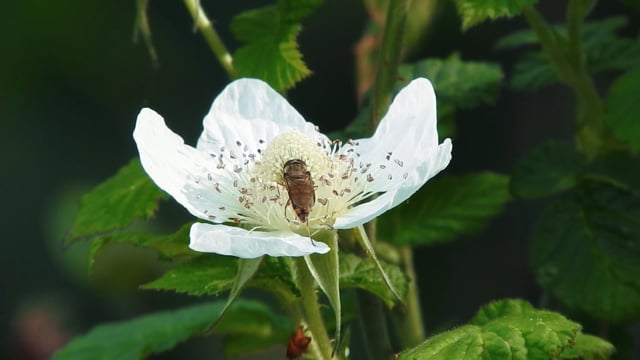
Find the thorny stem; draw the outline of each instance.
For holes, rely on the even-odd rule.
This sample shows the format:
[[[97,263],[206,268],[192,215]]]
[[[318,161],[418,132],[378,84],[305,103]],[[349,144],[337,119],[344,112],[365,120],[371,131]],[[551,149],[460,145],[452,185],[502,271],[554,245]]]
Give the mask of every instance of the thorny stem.
[[[577,130],[576,139],[579,148],[587,157],[591,158],[612,148],[618,146],[605,127],[604,121],[605,115],[603,102],[586,68],[581,43],[581,30],[587,4],[582,0],[571,0],[567,11],[568,41],[563,41],[553,29],[533,7],[526,7],[523,11],[524,16],[538,37],[543,50],[549,57],[551,64],[559,78],[573,88],[576,95],[577,108],[576,112]]]
[[[311,333],[312,340],[309,346],[309,352],[313,354],[313,358],[320,360],[331,359],[332,346],[321,315],[320,310],[320,306],[317,300],[315,281],[303,257],[295,257],[297,283],[301,292],[301,301],[304,318],[308,326],[308,329]]]
[[[375,129],[378,123],[386,111],[391,100],[392,90],[398,78],[397,73],[401,58],[406,19],[411,0],[394,0],[389,2],[382,40],[376,78],[373,91],[373,102],[371,118],[371,128]]]
[[[233,60],[231,55],[227,49],[205,13],[203,8],[200,5],[200,0],[183,0],[194,21],[195,28],[199,30],[223,68],[231,79],[236,78],[236,73],[233,64]]]

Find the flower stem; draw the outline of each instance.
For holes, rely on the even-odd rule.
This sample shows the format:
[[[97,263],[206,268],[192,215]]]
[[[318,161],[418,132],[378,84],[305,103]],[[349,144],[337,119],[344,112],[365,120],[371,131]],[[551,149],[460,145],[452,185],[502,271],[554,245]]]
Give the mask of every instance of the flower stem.
[[[386,111],[391,101],[392,91],[394,85],[398,78],[398,69],[402,55],[402,51],[406,20],[407,15],[411,0],[394,0],[388,2],[388,6],[387,15],[384,28],[376,78],[373,93],[373,102],[371,120],[371,128],[375,129],[378,123]]]
[[[407,246],[399,247],[402,267],[409,280],[407,292],[405,299],[405,306],[394,309],[392,316],[401,344],[402,348],[411,348],[421,343],[425,338],[425,334],[419,295],[417,284],[417,276],[414,266],[412,248]]]
[[[301,302],[305,321],[309,327],[308,329],[311,333],[312,340],[309,346],[309,350],[315,359],[322,360],[331,358],[332,346],[323,321],[320,311],[320,306],[317,300],[315,281],[303,257],[295,257],[296,273],[297,282],[301,292]]]
[[[200,5],[200,0],[183,0],[194,21],[195,28],[199,30],[213,52],[222,67],[231,79],[236,78],[236,73],[233,64],[233,60],[231,55],[222,41],[222,40],[212,25],[204,10]]]

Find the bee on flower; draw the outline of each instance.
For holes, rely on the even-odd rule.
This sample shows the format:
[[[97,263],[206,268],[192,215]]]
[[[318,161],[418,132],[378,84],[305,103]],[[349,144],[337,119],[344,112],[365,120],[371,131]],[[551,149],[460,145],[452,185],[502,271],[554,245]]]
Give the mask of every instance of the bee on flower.
[[[372,137],[344,142],[333,142],[302,117],[283,97],[261,80],[241,79],[231,82],[214,101],[204,120],[204,130],[195,147],[184,144],[183,139],[168,128],[160,115],[148,108],[143,108],[138,116],[134,135],[143,168],[155,183],[195,216],[208,222],[195,223],[190,230],[190,247],[197,251],[251,258],[262,256],[301,256],[330,251],[324,242],[309,241],[308,236],[324,230],[353,228],[369,221],[406,200],[431,178],[447,166],[451,158],[452,145],[449,138],[439,144],[436,126],[436,98],[431,84],[426,78],[415,79],[399,92]],[[292,185],[301,187],[292,192]]]

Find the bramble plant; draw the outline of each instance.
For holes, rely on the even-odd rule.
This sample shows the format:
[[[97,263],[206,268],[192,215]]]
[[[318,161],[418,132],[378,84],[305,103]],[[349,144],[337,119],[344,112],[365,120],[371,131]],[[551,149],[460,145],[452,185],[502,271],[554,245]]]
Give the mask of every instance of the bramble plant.
[[[359,116],[339,133],[324,135],[285,99],[287,91],[311,75],[296,42],[303,20],[317,9],[322,0],[278,0],[273,5],[245,11],[231,19],[231,32],[242,45],[230,53],[198,0],[183,0],[195,24],[229,78],[229,84],[216,97],[203,122],[204,129],[196,145],[190,145],[166,126],[163,117],[149,108],[140,109],[133,135],[140,155],[86,195],[65,244],[91,240],[90,262],[111,243],[124,243],[151,249],[167,262],[167,272],[141,287],[146,290],[169,290],[204,299],[227,292],[226,300],[210,302],[98,327],[68,343],[54,358],[136,359],[166,351],[194,336],[224,334],[224,354],[230,356],[258,352],[279,344],[283,350],[280,358],[350,359],[606,359],[630,352],[611,339],[608,326],[637,323],[640,318],[640,158],[640,42],[615,34],[628,21],[621,16],[592,22],[587,18],[595,0],[567,0],[566,23],[551,26],[536,9],[536,0],[454,0],[466,31],[483,22],[522,15],[531,28],[504,36],[495,46],[501,51],[527,46],[531,48],[506,77],[510,88],[523,92],[558,82],[569,86],[575,97],[574,142],[550,141],[528,151],[509,174],[489,172],[449,175],[445,169],[455,158],[455,111],[495,102],[505,75],[497,63],[463,60],[458,54],[406,63],[404,58],[431,23],[431,12],[414,10],[430,2],[364,0],[372,18],[369,36],[378,38],[358,52],[358,95],[362,101]],[[539,308],[522,299],[498,299],[480,308],[468,323],[440,333],[426,333],[415,272],[412,248],[448,242],[481,229],[510,202],[550,197],[531,236],[530,263],[545,296]],[[177,202],[198,219],[164,236],[143,231],[139,221],[153,222],[161,200]],[[147,14],[147,0],[137,0],[136,28],[156,61]],[[281,307],[241,297],[248,286],[273,294]],[[603,97],[594,84],[593,74],[608,71],[617,75]],[[588,334],[574,318],[600,325],[597,336]],[[355,330],[365,333],[358,348],[349,343]],[[552,311],[550,298],[564,314]],[[351,324],[355,318],[361,323],[354,331]]]

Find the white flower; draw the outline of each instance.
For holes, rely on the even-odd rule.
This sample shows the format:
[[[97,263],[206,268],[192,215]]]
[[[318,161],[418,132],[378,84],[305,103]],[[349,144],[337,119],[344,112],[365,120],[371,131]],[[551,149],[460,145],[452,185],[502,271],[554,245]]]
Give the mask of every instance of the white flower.
[[[171,195],[193,215],[210,223],[195,223],[190,230],[190,246],[193,250],[249,258],[265,255],[278,256],[299,256],[330,251],[325,243],[309,240],[308,235],[323,229],[346,229],[365,223],[409,198],[429,179],[447,166],[451,158],[452,143],[448,138],[439,146],[436,125],[436,99],[431,83],[424,78],[413,81],[400,91],[372,137],[339,144],[330,140],[302,117],[284,98],[262,81],[253,79],[241,79],[230,83],[215,100],[204,120],[204,130],[195,148],[184,144],[183,139],[167,128],[162,117],[152,110],[144,107],[138,116],[134,136],[144,169],[158,186]],[[285,164],[288,160],[302,160],[310,175],[316,202],[304,208],[310,211],[306,222],[299,219],[291,204],[283,173]],[[222,223],[237,223],[233,227]]]

